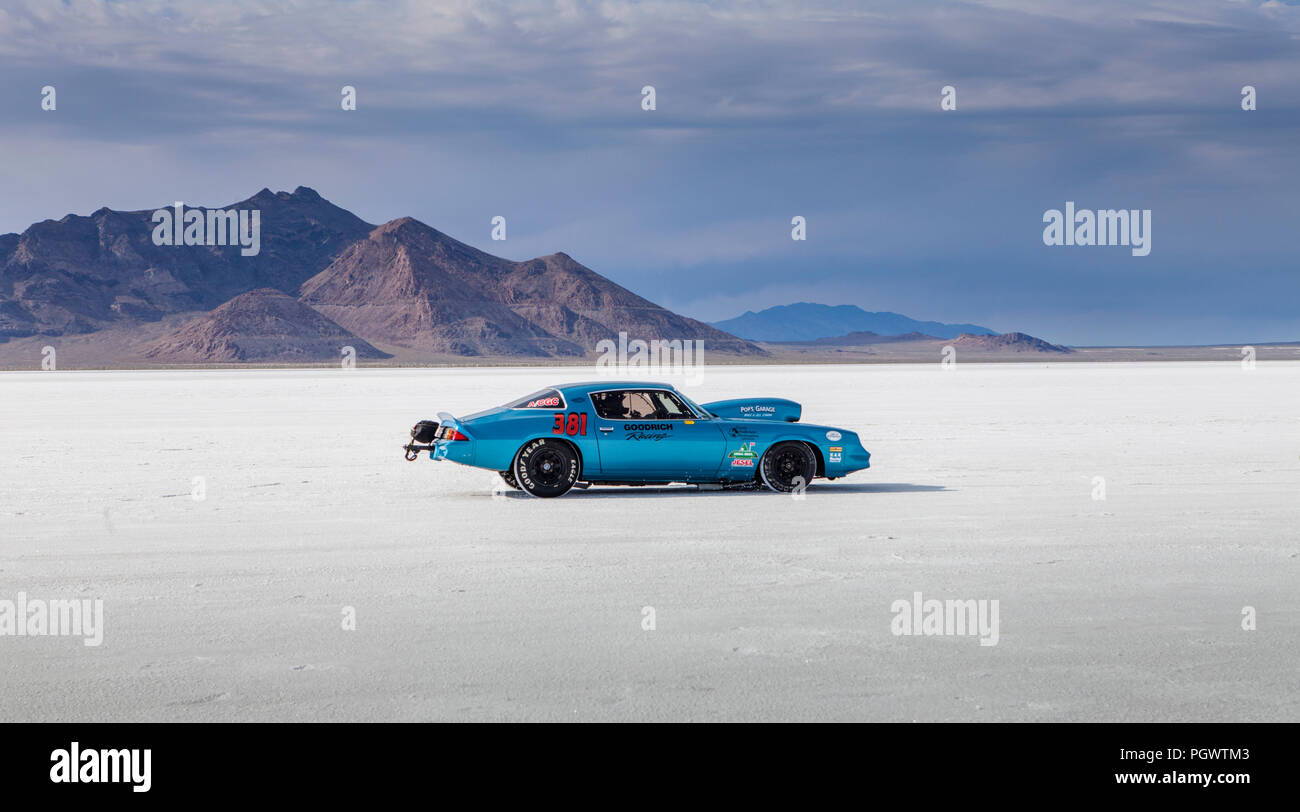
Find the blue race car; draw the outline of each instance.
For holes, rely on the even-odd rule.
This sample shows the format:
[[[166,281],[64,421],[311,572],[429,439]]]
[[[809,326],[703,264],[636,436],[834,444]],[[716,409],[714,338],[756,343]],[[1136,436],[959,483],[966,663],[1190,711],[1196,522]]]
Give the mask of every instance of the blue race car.
[[[421,420],[411,431],[412,441],[404,446],[406,459],[414,461],[423,450],[435,461],[446,460],[499,472],[508,485],[537,497],[559,497],[575,486],[664,484],[676,482],[727,487],[765,487],[778,492],[800,491],[816,477],[832,479],[869,467],[870,456],[853,431],[800,423],[801,405],[786,399],[742,398],[697,405],[672,386],[658,383],[604,381],[563,385],[539,391],[508,404],[461,418],[439,412],[438,421]]]

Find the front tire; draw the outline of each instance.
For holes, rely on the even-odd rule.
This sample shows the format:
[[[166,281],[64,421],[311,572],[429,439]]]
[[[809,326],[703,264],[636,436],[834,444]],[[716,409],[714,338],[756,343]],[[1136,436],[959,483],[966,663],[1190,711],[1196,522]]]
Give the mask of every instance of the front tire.
[[[543,439],[532,441],[523,446],[516,455],[511,471],[520,488],[529,495],[541,498],[554,498],[567,493],[579,479],[579,464],[577,455],[566,442]]]
[[[775,444],[765,452],[759,463],[759,472],[763,484],[772,491],[788,493],[804,488],[811,482],[816,472],[816,457],[811,448],[805,443],[790,441]]]

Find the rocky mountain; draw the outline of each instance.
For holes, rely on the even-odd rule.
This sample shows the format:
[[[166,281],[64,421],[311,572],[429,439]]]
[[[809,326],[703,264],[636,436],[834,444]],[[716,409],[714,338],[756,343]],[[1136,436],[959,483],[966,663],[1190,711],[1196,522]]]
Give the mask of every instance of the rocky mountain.
[[[1052,344],[1036,337],[1017,332],[997,335],[984,335],[962,334],[952,341],[953,346],[960,348],[1009,352],[1041,352],[1067,354],[1074,351],[1064,346]]]
[[[459,355],[584,356],[599,342],[625,331],[634,339],[703,339],[706,350],[760,356],[761,350],[706,324],[677,315],[634,294],[561,253],[516,263],[479,251],[413,219],[404,218],[382,225],[343,252],[330,266],[301,286],[302,301],[359,335],[390,344]]]
[[[773,347],[812,350],[818,348],[862,348],[878,345],[892,345],[891,349],[905,351],[909,345],[951,345],[971,350],[994,352],[1001,354],[1029,352],[1068,353],[1072,350],[1023,333],[1011,333],[996,335],[979,335],[964,333],[954,339],[944,338],[914,332],[897,335],[881,335],[868,331],[856,331],[845,335],[802,342],[770,342]]]
[[[169,335],[150,344],[143,355],[151,361],[165,363],[247,363],[338,362],[345,347],[352,346],[358,359],[382,359],[391,357],[296,299],[274,289],[264,288],[241,294]]]
[[[71,215],[35,224],[22,233],[0,236],[0,339],[37,334],[53,336],[90,332],[115,324],[155,320],[165,314],[209,310],[239,294],[267,286],[295,296],[300,284],[324,268],[351,243],[363,238],[373,227],[307,188],[301,186],[291,194],[264,189],[249,199],[220,208],[260,211],[260,252],[255,256],[242,256],[238,245],[188,246],[154,245],[152,210],[123,212],[102,208],[88,216]]]
[[[855,331],[844,335],[819,339],[807,343],[815,345],[838,346],[850,346],[881,343],[889,343],[909,341],[929,341],[938,340],[937,337],[916,332],[912,332],[899,335],[882,335],[869,331]]]
[[[744,339],[769,342],[811,341],[842,336],[854,332],[870,332],[883,336],[894,336],[913,332],[943,338],[954,338],[960,334],[995,335],[995,330],[972,324],[948,324],[930,321],[919,321],[893,312],[870,312],[853,305],[829,305],[801,302],[796,304],[771,307],[758,312],[748,311],[739,317],[712,323],[716,327]]]
[[[115,346],[140,347],[141,356],[121,360],[233,362],[315,358],[318,351],[336,359],[340,340],[381,353],[374,343],[403,349],[403,360],[451,356],[584,357],[601,341],[625,332],[633,339],[701,339],[707,351],[761,357],[766,351],[706,324],[673,313],[634,294],[561,253],[519,262],[486,254],[409,217],[374,227],[303,186],[293,193],[263,191],[223,210],[257,210],[260,214],[260,252],[245,257],[239,245],[154,245],[153,210],[124,212],[107,209],[36,223],[21,234],[0,235],[0,343],[23,337],[54,338],[112,330]],[[207,316],[170,333],[165,332],[188,314]]]

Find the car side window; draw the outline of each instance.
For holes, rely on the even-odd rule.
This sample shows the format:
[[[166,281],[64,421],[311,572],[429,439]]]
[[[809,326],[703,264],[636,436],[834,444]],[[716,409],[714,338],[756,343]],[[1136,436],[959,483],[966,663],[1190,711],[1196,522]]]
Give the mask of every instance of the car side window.
[[[514,402],[507,404],[505,408],[516,409],[542,409],[565,408],[565,402],[561,393],[554,389],[546,389],[531,394]]]
[[[650,393],[656,404],[656,410],[654,415],[656,419],[685,419],[693,417],[692,412],[674,395],[670,392],[661,390]]]
[[[648,419],[654,416],[655,406],[648,392],[630,391],[623,394],[623,400],[626,419]]]
[[[598,417],[611,420],[621,420],[626,418],[626,412],[623,401],[624,392],[616,391],[614,392],[593,392],[590,396],[594,408]]]
[[[606,392],[593,392],[590,396],[597,415],[601,418],[613,420],[661,420],[684,419],[691,417],[692,413],[682,402],[671,393],[663,390],[617,390]]]

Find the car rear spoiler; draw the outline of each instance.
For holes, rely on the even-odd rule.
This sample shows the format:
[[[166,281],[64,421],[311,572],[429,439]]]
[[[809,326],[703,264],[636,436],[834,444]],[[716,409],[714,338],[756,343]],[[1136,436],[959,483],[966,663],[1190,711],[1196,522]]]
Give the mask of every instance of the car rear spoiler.
[[[431,458],[435,450],[437,440],[452,432],[459,432],[464,438],[472,439],[472,435],[464,430],[459,420],[448,412],[439,412],[437,421],[420,420],[411,430],[411,441],[404,445],[405,459],[413,462],[421,451],[429,451]]]
[[[471,436],[466,432],[464,432],[458,419],[448,412],[438,412],[437,415],[440,425],[452,427],[460,431],[467,436]]]

